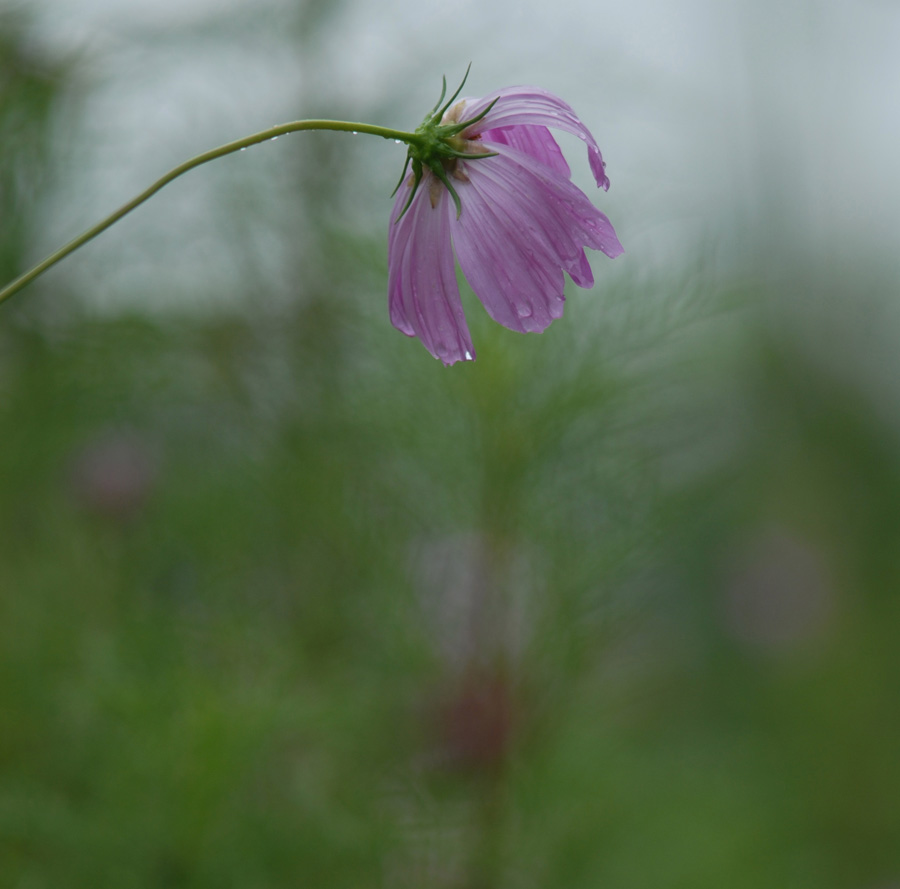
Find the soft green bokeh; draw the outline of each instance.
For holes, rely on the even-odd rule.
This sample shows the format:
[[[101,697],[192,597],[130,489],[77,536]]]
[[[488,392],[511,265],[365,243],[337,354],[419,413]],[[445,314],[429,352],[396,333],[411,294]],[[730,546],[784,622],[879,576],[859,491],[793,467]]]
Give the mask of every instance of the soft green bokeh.
[[[772,265],[749,253],[724,271],[711,250],[665,276],[643,273],[639,258],[597,263],[594,292],[572,291],[566,316],[542,336],[519,336],[492,325],[467,293],[478,362],[446,370],[388,324],[383,229],[361,233],[325,212],[303,251],[304,269],[266,308],[265,269],[250,294],[236,281],[235,311],[201,314],[96,313],[87,294],[69,292],[63,266],[0,311],[0,887],[526,887],[886,889],[900,881],[900,603],[900,402],[895,285],[875,266]],[[54,178],[55,135],[77,118],[77,98],[59,60],[29,53],[26,26],[4,27],[0,60],[0,263],[5,281],[23,269]],[[285,202],[326,208],[330,187],[298,162]],[[244,215],[231,231],[239,255],[246,226],[269,209],[240,199],[240,181],[222,200]],[[190,304],[193,284],[163,302]]]

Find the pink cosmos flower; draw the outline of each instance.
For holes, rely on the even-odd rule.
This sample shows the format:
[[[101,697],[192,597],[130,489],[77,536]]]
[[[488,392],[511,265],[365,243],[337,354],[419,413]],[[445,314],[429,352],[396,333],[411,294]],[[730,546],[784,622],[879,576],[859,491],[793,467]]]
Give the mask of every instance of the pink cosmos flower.
[[[541,332],[564,313],[564,271],[579,287],[591,288],[594,278],[583,247],[599,250],[613,259],[624,251],[609,220],[571,181],[569,168],[548,126],[572,133],[586,143],[590,166],[598,187],[610,187],[601,153],[593,136],[565,102],[543,89],[519,86],[500,89],[480,99],[451,100],[418,128],[425,146],[410,146],[413,173],[399,187],[391,216],[388,245],[390,317],[394,326],[409,336],[417,336],[432,355],[449,365],[476,357],[464,314],[455,274],[454,251],[465,276],[492,319],[510,329],[522,332]]]

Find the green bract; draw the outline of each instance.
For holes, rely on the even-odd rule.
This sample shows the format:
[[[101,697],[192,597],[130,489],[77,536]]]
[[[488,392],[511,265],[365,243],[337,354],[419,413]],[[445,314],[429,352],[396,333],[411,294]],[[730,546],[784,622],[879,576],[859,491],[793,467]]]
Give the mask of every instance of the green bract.
[[[411,162],[414,179],[409,197],[397,221],[406,213],[421,182],[424,168],[428,168],[448,190],[454,202],[458,219],[461,212],[461,203],[448,175],[456,160],[462,158],[469,160],[496,156],[496,152],[471,153],[465,150],[466,140],[459,138],[459,134],[489,113],[494,102],[477,115],[461,122],[442,123],[444,116],[463,88],[469,73],[468,69],[457,91],[442,105],[446,91],[446,77],[443,78],[441,95],[437,103],[414,133],[415,141],[410,140],[407,158],[399,181],[392,194],[396,193],[404,181]]]

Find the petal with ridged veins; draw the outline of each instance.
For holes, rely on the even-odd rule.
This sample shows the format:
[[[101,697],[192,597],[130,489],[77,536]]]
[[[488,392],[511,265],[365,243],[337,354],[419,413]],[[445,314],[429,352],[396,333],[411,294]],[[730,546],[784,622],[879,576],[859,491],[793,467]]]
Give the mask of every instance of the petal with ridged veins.
[[[468,181],[459,188],[464,208],[460,219],[452,226],[454,246],[462,271],[493,320],[519,332],[540,332],[562,314],[564,303],[564,270],[581,287],[591,287],[594,279],[583,248],[587,246],[615,256],[623,251],[611,223],[568,179],[525,154],[506,147],[488,163],[475,161],[465,164]]]
[[[487,148],[487,143],[506,145],[527,154],[567,177],[571,175],[570,169],[555,139],[546,127],[538,126],[516,126],[508,128],[490,130],[479,133]]]
[[[589,163],[597,185],[606,189],[610,188],[601,152],[594,137],[568,104],[550,92],[537,87],[517,86],[500,89],[478,99],[467,99],[462,115],[462,119],[474,118],[492,103],[496,102],[486,116],[474,124],[466,133],[470,138],[486,131],[519,126],[537,126],[557,128],[575,135],[586,143],[588,151]]]
[[[451,219],[455,219],[455,209],[445,189],[440,190],[436,206],[432,207],[430,196],[430,172],[426,174],[408,210],[397,222],[409,196],[405,186],[400,189],[391,215],[388,250],[388,286],[390,317],[394,326],[409,336],[417,336],[432,355],[449,365],[461,360],[474,360],[475,353],[464,315],[457,283],[450,234]]]

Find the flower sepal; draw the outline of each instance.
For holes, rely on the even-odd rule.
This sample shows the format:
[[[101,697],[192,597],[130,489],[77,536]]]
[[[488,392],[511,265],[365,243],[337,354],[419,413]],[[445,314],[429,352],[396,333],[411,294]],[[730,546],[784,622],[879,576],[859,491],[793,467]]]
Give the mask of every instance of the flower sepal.
[[[412,163],[413,175],[409,197],[396,221],[400,220],[409,208],[423,177],[424,168],[428,168],[447,189],[454,203],[459,219],[462,209],[459,197],[450,180],[448,172],[452,173],[458,159],[475,160],[498,156],[496,151],[470,151],[472,141],[459,137],[462,132],[486,116],[493,106],[493,102],[478,114],[464,121],[443,122],[448,110],[461,92],[469,73],[468,69],[459,87],[449,100],[443,101],[446,94],[446,78],[443,78],[441,95],[437,103],[414,133],[415,141],[410,139],[406,163],[399,181],[392,195],[396,193],[405,180],[408,168]]]

